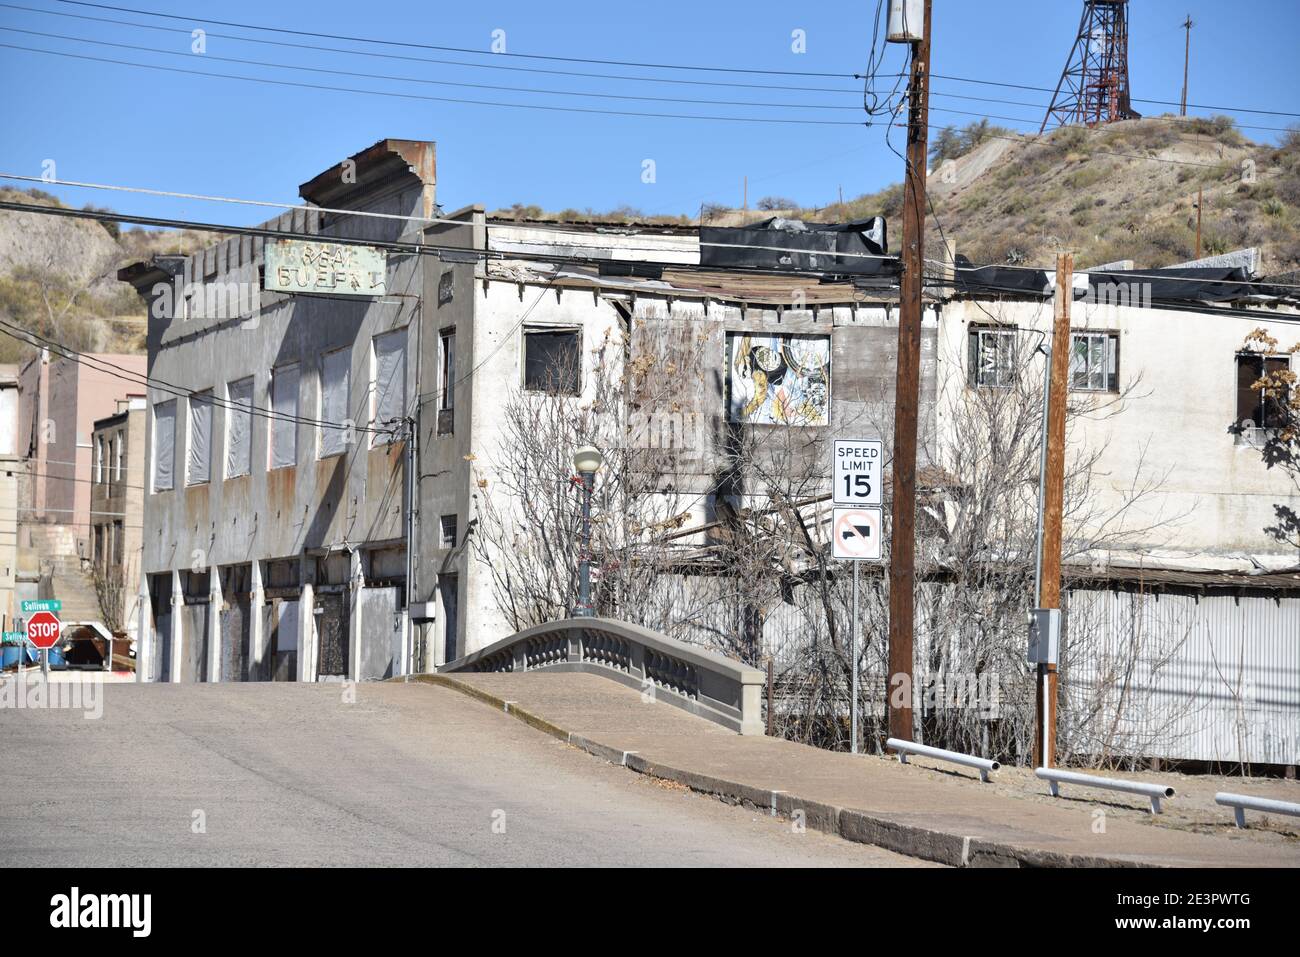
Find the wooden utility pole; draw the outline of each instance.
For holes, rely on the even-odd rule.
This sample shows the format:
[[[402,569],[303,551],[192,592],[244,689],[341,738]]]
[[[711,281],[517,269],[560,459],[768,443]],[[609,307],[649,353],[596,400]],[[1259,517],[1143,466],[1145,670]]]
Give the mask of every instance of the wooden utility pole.
[[[1071,340],[1070,318],[1073,289],[1073,253],[1065,252],[1058,256],[1047,417],[1047,453],[1044,480],[1042,550],[1038,608],[1061,609],[1062,514],[1063,510],[1065,462],[1066,411]],[[1035,767],[1052,767],[1055,762],[1056,701],[1057,695],[1057,665],[1039,663],[1036,698],[1037,731],[1034,757]]]
[[[1199,260],[1202,256],[1202,231],[1203,187],[1198,187],[1197,218],[1196,246],[1194,259]]]
[[[909,110],[903,215],[894,438],[892,465],[892,527],[890,544],[889,643],[888,659],[889,735],[909,742],[913,739],[913,645],[915,560],[916,469],[924,260],[924,237],[928,151],[928,95],[932,0],[925,0],[923,34],[913,51],[908,97]]]
[[[1184,80],[1183,86],[1180,112],[1180,116],[1186,117],[1187,113],[1188,82],[1189,70],[1190,48],[1190,31],[1194,24],[1189,14],[1182,26],[1186,29],[1185,57]]]

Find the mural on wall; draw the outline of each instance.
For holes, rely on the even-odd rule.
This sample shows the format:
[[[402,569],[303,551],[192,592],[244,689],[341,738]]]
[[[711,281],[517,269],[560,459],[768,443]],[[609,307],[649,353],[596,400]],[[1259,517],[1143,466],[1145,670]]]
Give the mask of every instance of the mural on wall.
[[[806,426],[824,426],[829,424],[830,364],[830,336],[761,335],[735,334],[730,337],[730,369],[729,373],[730,421],[748,424],[776,424]]]

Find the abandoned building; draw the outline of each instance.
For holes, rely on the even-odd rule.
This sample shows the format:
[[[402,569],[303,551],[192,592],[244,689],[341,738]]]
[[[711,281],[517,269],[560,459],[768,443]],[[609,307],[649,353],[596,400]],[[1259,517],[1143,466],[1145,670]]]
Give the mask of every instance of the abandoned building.
[[[477,205],[443,214],[436,203],[433,143],[385,139],[301,185],[304,203],[266,225],[287,238],[237,234],[191,257],[159,257],[121,271],[149,303],[149,378],[139,657],[142,680],[361,680],[430,670],[508,635],[538,615],[565,614],[568,595],[525,571],[575,565],[577,551],[539,548],[534,516],[568,533],[578,505],[547,404],[563,403],[592,419],[585,438],[642,473],[640,496],[657,504],[642,515],[606,491],[597,526],[654,530],[675,580],[688,580],[692,615],[655,625],[681,639],[713,643],[753,631],[746,657],[795,655],[807,627],[798,587],[827,545],[826,439],[892,437],[898,290],[883,220],[823,229],[773,221],[734,231],[643,224],[530,222],[493,218]],[[1279,361],[1242,345],[1256,325],[1288,343],[1295,332],[1295,299],[1283,290],[1226,283],[1238,274],[1198,269],[1099,274],[1075,311],[1071,396],[1082,408],[1070,441],[1092,451],[1093,548],[1067,557],[1072,593],[1098,617],[1097,646],[1129,641],[1119,615],[1134,594],[1161,604],[1138,612],[1157,632],[1185,637],[1133,672],[1148,686],[1122,706],[1137,725],[1170,689],[1189,689],[1206,704],[1178,728],[1147,729],[1145,753],[1179,759],[1300,764],[1300,557],[1263,533],[1277,504],[1297,505],[1294,486],[1264,465],[1258,449],[1270,414],[1246,391],[1258,364]],[[1031,352],[1052,320],[1049,276],[1033,270],[980,270],[950,256],[936,266],[923,317],[921,400],[923,523],[937,542],[955,534],[975,480],[950,453],[965,437],[963,403],[1019,386],[1015,368],[1043,369]],[[762,512],[782,568],[784,596],[758,615],[709,598],[724,572],[729,520]],[[609,556],[595,555],[598,597],[630,610],[648,589]],[[1234,694],[1204,662],[1231,658],[1259,691]],[[1138,299],[1107,300],[1114,284],[1138,288]],[[1215,624],[1226,602],[1239,616],[1231,631]],[[735,460],[744,447],[751,477],[738,477]]]

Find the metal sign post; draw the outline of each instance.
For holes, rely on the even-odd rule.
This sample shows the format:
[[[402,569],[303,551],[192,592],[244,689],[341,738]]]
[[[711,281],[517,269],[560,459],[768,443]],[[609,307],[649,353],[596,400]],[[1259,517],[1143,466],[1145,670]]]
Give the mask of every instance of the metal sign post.
[[[832,554],[835,559],[852,562],[851,617],[851,662],[850,751],[855,754],[859,751],[860,644],[859,563],[863,561],[880,561],[883,557],[883,520],[882,497],[883,443],[878,440],[837,440],[832,443]]]

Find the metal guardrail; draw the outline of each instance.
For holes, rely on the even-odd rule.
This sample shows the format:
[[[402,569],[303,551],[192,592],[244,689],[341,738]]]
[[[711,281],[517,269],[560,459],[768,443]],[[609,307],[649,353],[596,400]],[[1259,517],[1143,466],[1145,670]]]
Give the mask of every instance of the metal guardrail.
[[[655,698],[746,735],[764,733],[761,711],[765,674],[760,670],[626,622],[602,618],[576,618],[547,623],[522,631],[438,668],[439,673],[470,672],[585,672],[611,678],[644,693],[653,689]]]
[[[900,763],[906,764],[908,754],[923,756],[948,761],[977,769],[982,782],[988,783],[990,773],[999,769],[1000,765],[998,761],[892,738],[886,740],[886,747],[897,752]]]
[[[1168,786],[1106,778],[1052,768],[1041,768],[1035,769],[1035,774],[1038,778],[1048,781],[1050,794],[1054,797],[1059,796],[1061,784],[1070,784],[1140,794],[1150,799],[1152,815],[1161,813],[1160,800],[1174,797],[1174,788]]]
[[[1300,804],[1227,792],[1218,792],[1215,796],[1216,804],[1233,807],[1236,827],[1246,829],[1245,809],[1251,810],[1300,817]]]

